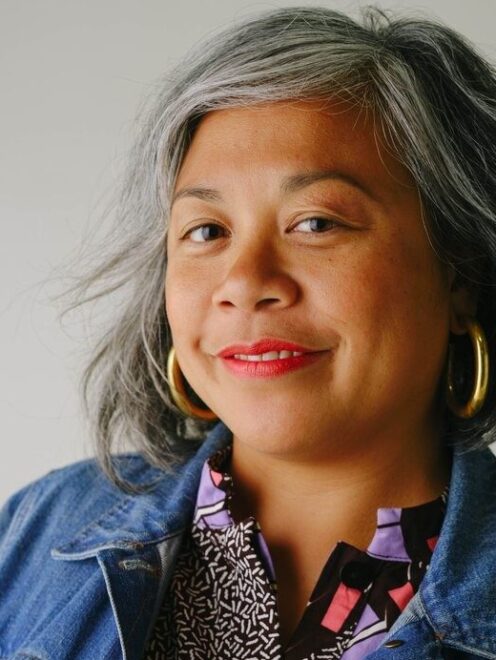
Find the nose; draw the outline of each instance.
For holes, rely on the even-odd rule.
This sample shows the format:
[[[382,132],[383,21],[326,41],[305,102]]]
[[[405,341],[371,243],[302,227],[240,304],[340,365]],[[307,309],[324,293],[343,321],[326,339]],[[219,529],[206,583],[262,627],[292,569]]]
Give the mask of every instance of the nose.
[[[299,288],[292,273],[289,263],[280,256],[273,245],[259,240],[236,250],[232,248],[232,255],[221,283],[216,288],[212,297],[212,303],[226,308],[233,307],[246,312],[269,308],[283,308],[291,305],[297,300],[299,293]]]

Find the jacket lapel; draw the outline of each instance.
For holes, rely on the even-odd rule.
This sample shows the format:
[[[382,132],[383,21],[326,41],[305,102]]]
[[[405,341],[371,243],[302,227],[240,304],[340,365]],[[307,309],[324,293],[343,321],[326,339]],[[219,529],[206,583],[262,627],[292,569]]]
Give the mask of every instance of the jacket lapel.
[[[496,458],[490,449],[463,451],[459,446],[454,448],[450,488],[445,516],[437,544],[432,555],[429,568],[421,583],[419,590],[389,631],[379,650],[369,655],[370,660],[380,660],[393,657],[398,660],[409,660],[415,658],[459,658],[465,660],[483,658],[496,660]],[[388,648],[383,645],[394,640],[404,643]]]
[[[210,454],[231,440],[231,431],[220,422],[212,430],[191,460],[179,468],[173,476],[149,467],[140,478],[140,483],[147,482],[157,474],[161,475],[152,491],[141,495],[128,495],[123,493],[121,498],[98,519],[83,527],[74,537],[63,544],[51,549],[51,556],[56,560],[77,561],[92,558],[96,559],[101,570],[110,602],[124,660],[141,660],[144,648],[161,605],[181,543],[184,532],[192,519],[203,463]]]
[[[158,544],[151,544],[133,552],[116,549],[103,550],[97,554],[97,559],[104,576],[120,640],[124,660],[137,660],[142,658],[145,646],[159,611],[167,585],[172,574],[171,568],[179,550],[182,534],[178,534]],[[161,553],[164,557],[166,566],[163,566]]]
[[[454,454],[450,493],[448,499],[446,516],[425,582],[421,587],[420,596],[427,616],[438,635],[445,645],[477,653],[486,658],[496,658],[496,458],[490,449],[462,453],[457,449]]]

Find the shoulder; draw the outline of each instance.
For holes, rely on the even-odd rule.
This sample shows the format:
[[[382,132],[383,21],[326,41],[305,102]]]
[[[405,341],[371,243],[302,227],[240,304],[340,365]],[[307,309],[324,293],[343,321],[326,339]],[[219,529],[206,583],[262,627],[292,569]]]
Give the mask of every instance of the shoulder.
[[[104,579],[97,561],[54,561],[53,549],[77,537],[84,540],[99,532],[106,535],[108,529],[119,528],[118,513],[129,511],[129,501],[134,498],[116,487],[107,477],[95,457],[75,462],[53,470],[27,484],[11,495],[0,511],[0,642],[0,657],[24,657],[23,652],[11,654],[12,649],[20,649],[25,643],[31,652],[31,641],[44,647],[70,637],[73,630],[75,639],[79,634],[90,637],[93,643],[106,643],[115,623],[111,612],[106,605],[108,597]],[[122,476],[135,483],[153,483],[155,472],[164,473],[150,466],[140,454],[122,454],[111,457]],[[33,657],[59,657],[56,652],[35,651]],[[93,629],[94,607],[99,612],[98,633]],[[139,500],[143,496],[137,495],[133,500]]]
[[[102,487],[118,490],[107,478],[96,458],[94,457],[79,460],[61,467],[55,468],[41,476],[29,482],[10,496],[6,503],[14,504],[21,501],[25,496],[34,491],[39,495],[46,494],[59,493],[62,488],[65,493],[77,495],[83,489],[90,485],[101,483]],[[146,462],[142,455],[136,452],[113,455],[112,460],[114,464],[127,478],[135,479],[139,484],[153,468]]]

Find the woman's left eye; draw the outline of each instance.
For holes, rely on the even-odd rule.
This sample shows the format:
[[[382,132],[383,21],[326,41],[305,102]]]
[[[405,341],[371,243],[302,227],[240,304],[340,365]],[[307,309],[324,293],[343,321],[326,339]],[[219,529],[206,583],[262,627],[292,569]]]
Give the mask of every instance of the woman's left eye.
[[[323,217],[312,217],[301,220],[294,226],[300,226],[306,224],[311,229],[305,230],[301,233],[323,233],[334,227],[340,226],[341,223],[331,219]]]

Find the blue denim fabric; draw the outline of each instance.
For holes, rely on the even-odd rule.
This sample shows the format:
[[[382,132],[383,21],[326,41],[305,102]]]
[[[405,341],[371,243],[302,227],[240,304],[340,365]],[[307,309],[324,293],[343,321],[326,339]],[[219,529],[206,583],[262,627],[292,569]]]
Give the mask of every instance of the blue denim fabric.
[[[231,440],[231,431],[219,421],[192,458],[170,474],[149,466],[139,454],[128,453],[116,457],[120,471],[129,479],[140,484],[158,481],[154,491],[138,496],[124,494],[106,479],[93,458],[52,471],[12,495],[0,511],[0,660],[90,660],[111,659],[140,660],[173,570],[183,533],[189,528],[203,463],[210,454]],[[380,648],[367,656],[371,660],[420,660],[450,658],[455,660],[496,659],[496,458],[489,449],[463,453],[455,448],[446,516],[430,565],[418,591],[392,627]]]

